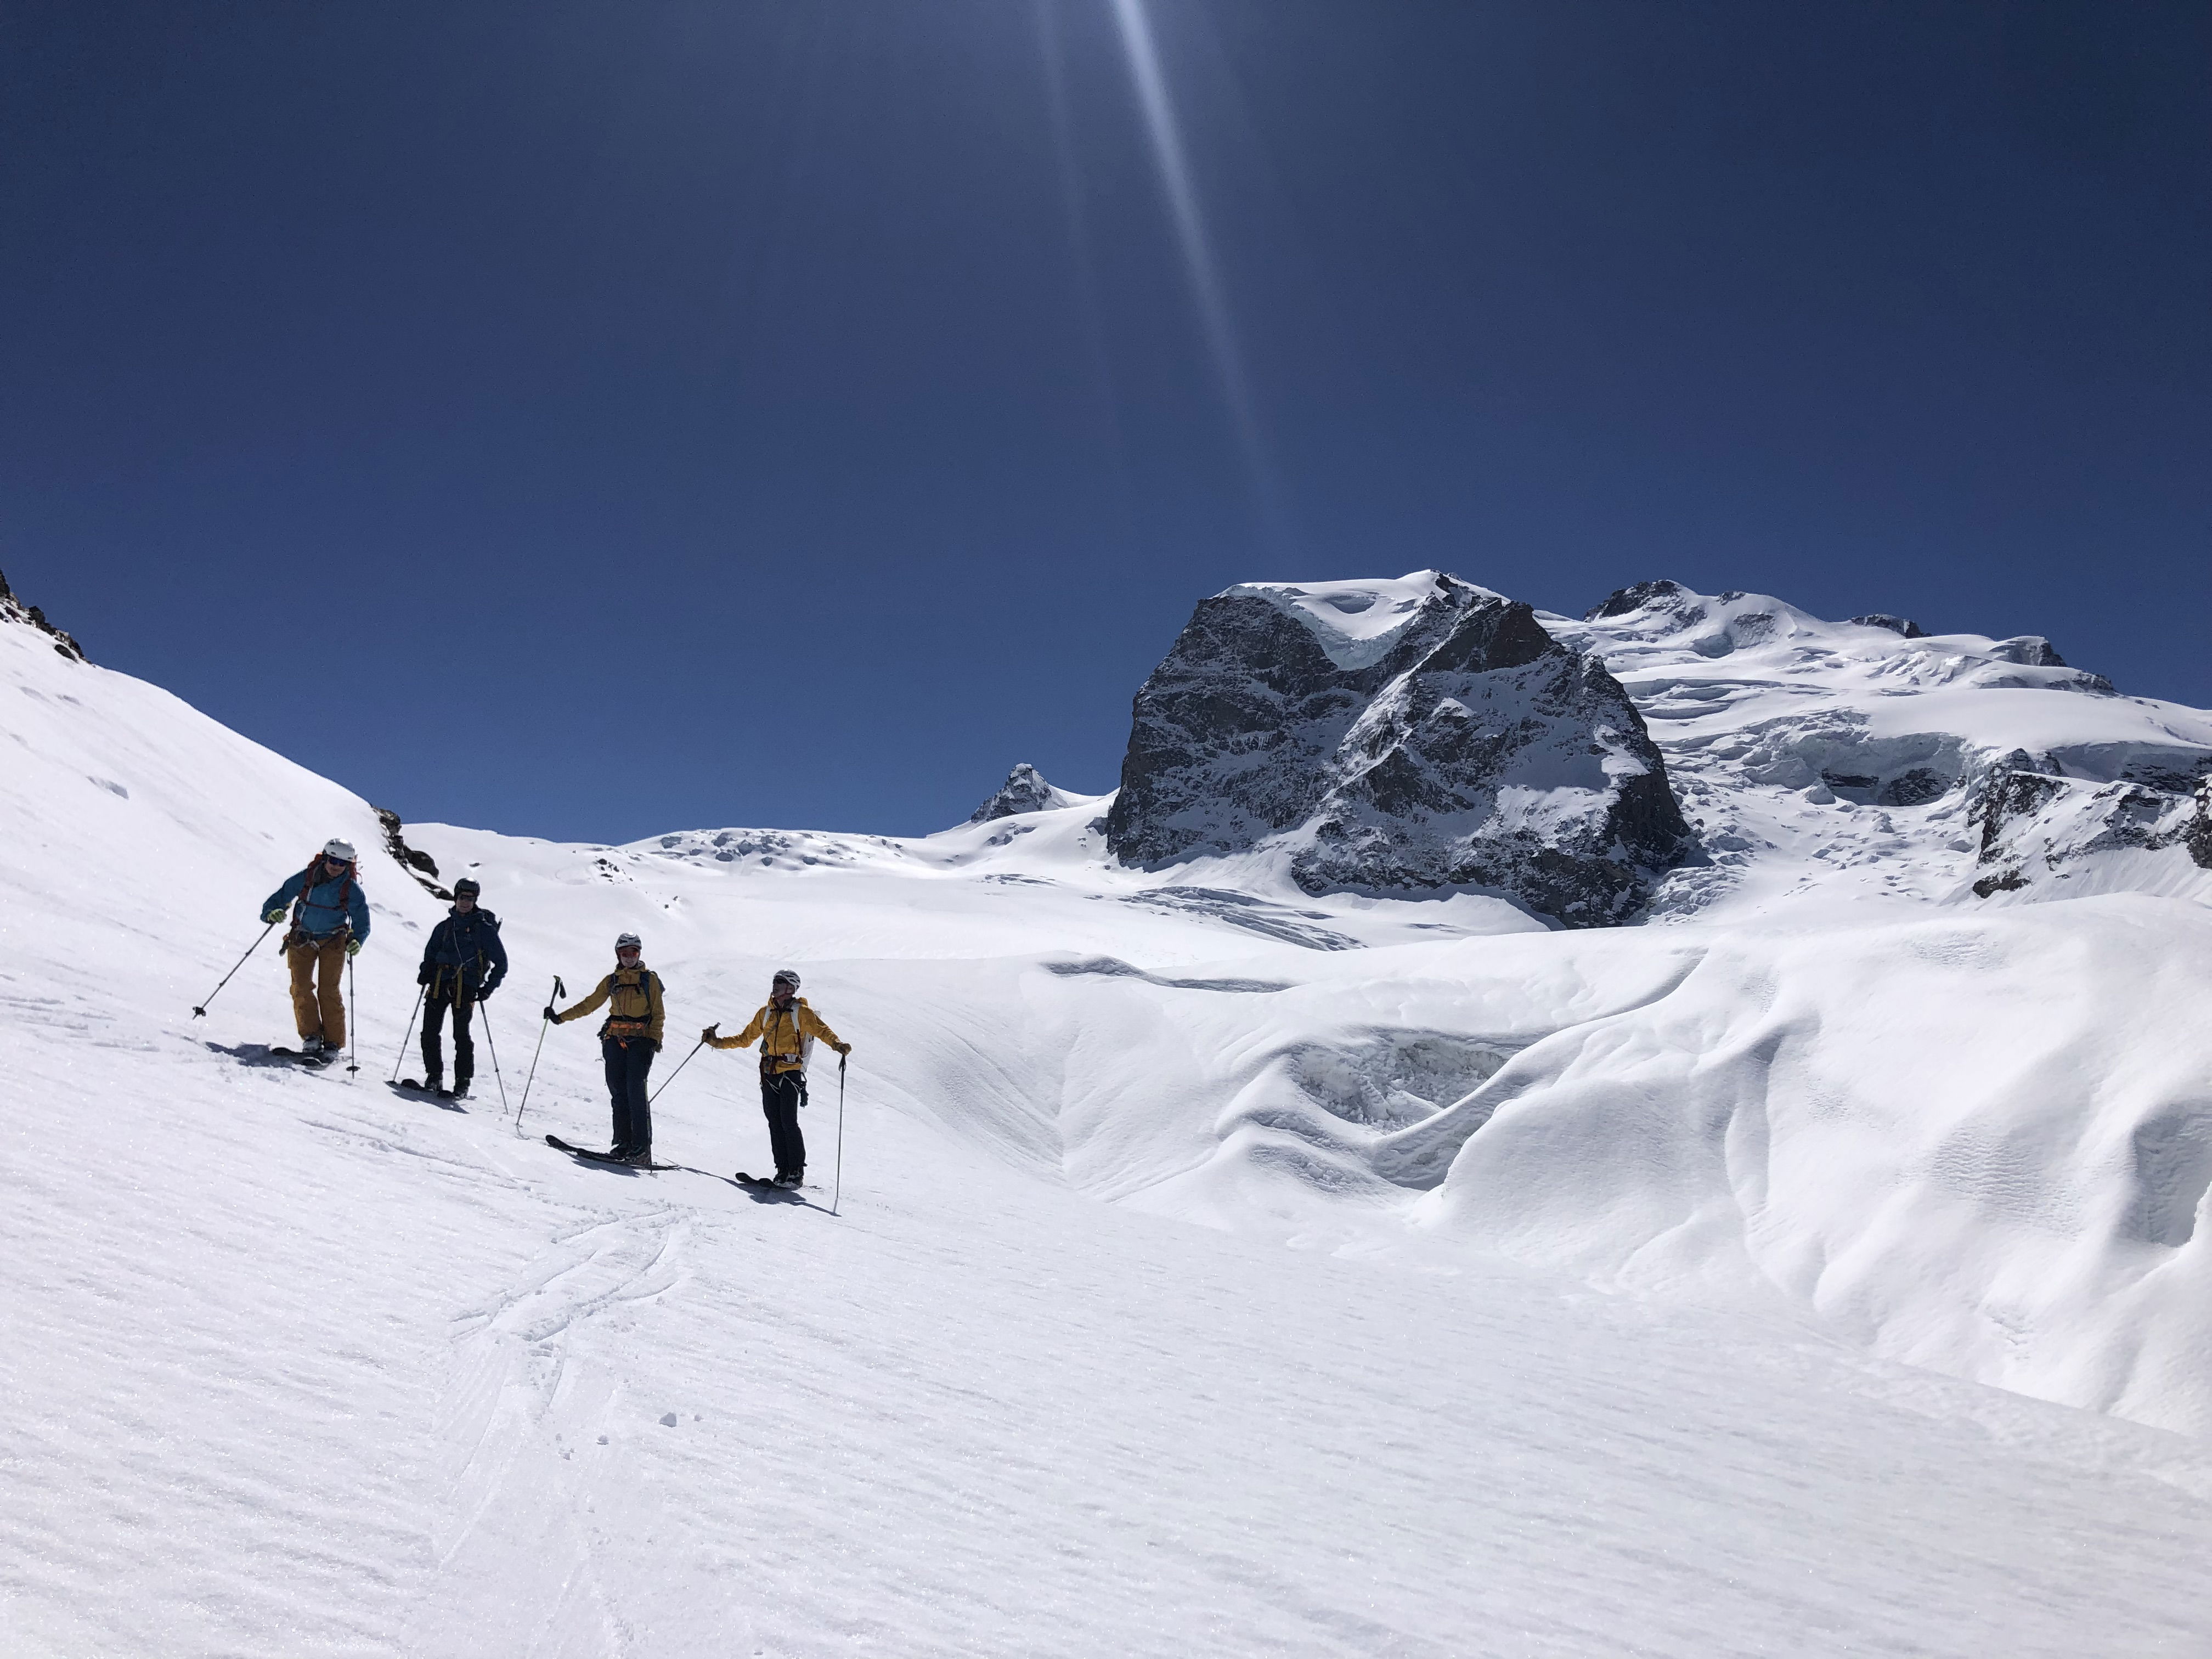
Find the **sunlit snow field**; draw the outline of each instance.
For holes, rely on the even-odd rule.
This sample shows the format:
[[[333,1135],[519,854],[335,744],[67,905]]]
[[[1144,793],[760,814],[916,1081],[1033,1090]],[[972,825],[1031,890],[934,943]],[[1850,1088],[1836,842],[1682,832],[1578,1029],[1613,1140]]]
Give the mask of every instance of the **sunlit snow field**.
[[[1857,902],[1560,935],[1497,900],[1315,900],[1226,863],[1144,875],[1106,865],[1089,802],[923,840],[710,830],[601,849],[410,825],[443,879],[477,875],[514,958],[464,1110],[389,1091],[423,938],[445,908],[380,850],[364,862],[375,931],[359,962],[359,1075],[255,1064],[291,1030],[281,961],[264,946],[198,1021],[189,1012],[255,934],[258,902],[330,834],[381,848],[369,806],[128,678],[64,660],[27,629],[0,626],[0,1158],[1,1650],[11,1655],[2203,1655],[2212,1650],[2212,1259],[2196,1133],[2212,1095],[2212,909],[2138,892],[1985,910]],[[725,1178],[767,1154],[748,1054],[701,1053],[654,1106],[658,1175],[578,1166],[537,1137],[604,1144],[608,1118],[588,1022],[550,1035],[520,1130],[512,1121],[552,975],[580,995],[629,927],[668,986],[667,1079],[708,1021],[741,1022],[784,963],[854,1049],[834,1217],[835,1073],[817,1069],[805,1201],[757,1198]]]

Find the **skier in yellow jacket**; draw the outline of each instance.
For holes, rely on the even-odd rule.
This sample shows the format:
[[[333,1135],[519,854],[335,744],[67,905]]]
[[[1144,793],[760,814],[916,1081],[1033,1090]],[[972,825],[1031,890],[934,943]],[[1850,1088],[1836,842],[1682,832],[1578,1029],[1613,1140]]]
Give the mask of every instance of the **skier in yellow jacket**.
[[[811,1039],[819,1039],[844,1056],[852,1046],[840,1039],[797,994],[800,981],[796,971],[782,968],[773,975],[770,1000],[738,1035],[719,1036],[717,1025],[704,1030],[702,1042],[721,1049],[747,1047],[757,1039],[761,1042],[760,1071],[763,1111],[768,1122],[775,1167],[775,1186],[791,1188],[802,1185],[806,1153],[797,1114],[805,1102],[805,1055]]]
[[[547,1005],[543,1017],[555,1024],[585,1016],[605,1003],[610,1012],[599,1031],[612,1113],[612,1142],[608,1158],[641,1165],[650,1164],[652,1138],[647,1079],[654,1054],[660,1051],[665,1012],[662,987],[658,975],[643,965],[639,937],[625,932],[616,942],[617,967],[588,997],[563,1012]]]

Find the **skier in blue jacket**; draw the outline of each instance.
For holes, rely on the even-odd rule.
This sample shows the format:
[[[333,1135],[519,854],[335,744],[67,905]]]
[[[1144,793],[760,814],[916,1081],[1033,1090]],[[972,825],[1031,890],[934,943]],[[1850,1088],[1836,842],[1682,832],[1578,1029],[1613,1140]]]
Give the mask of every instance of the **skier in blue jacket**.
[[[425,1086],[443,1095],[441,1036],[447,1010],[452,1010],[453,1025],[454,1082],[453,1097],[467,1094],[474,1072],[471,1023],[475,1004],[487,1000],[507,972],[507,962],[495,915],[477,906],[480,884],[465,877],[454,884],[453,909],[429,936],[418,973],[418,983],[424,988],[422,1042]]]
[[[358,953],[370,930],[369,910],[358,879],[355,848],[342,838],[332,838],[305,870],[286,881],[262,906],[262,920],[271,924],[283,920],[287,906],[292,907],[292,926],[282,942],[290,971],[296,1025],[304,1053],[313,1054],[344,1048],[346,1032],[342,979],[344,961]]]

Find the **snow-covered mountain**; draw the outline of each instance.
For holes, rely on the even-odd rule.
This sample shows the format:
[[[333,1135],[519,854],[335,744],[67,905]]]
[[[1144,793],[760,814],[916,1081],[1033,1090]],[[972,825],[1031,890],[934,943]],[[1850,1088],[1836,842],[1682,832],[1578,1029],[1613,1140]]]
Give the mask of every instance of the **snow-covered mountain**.
[[[2212,918],[2191,837],[2207,717],[2102,690],[2022,644],[1816,622],[1774,601],[1644,590],[1583,619],[1534,617],[1565,657],[1599,661],[1634,701],[1703,850],[1652,888],[1651,925],[1558,930],[1496,892],[1309,891],[1266,846],[1125,864],[1087,796],[912,838],[723,828],[588,847],[385,819],[367,803],[17,619],[0,620],[0,1401],[15,1437],[0,1468],[0,1649],[11,1654],[2198,1654],[2212,1639],[2200,1583],[2212,1512]],[[765,1150],[747,1055],[684,1054],[696,1028],[746,1014],[783,963],[854,1048],[842,1216],[757,1203],[720,1177]],[[281,963],[264,946],[197,1022],[189,1013],[256,935],[260,899],[334,832],[362,847],[374,930],[356,968],[362,1074],[272,1068],[259,1047],[290,1034]],[[671,1000],[655,1146],[684,1168],[649,1177],[574,1167],[532,1136],[598,1140],[608,1115],[589,1032],[533,1019],[556,973],[580,992],[621,930],[641,932]],[[467,872],[504,920],[514,975],[489,1008],[477,1098],[450,1112],[392,1092],[438,884]],[[1999,848],[2121,781],[2165,797],[2142,842],[2066,848],[1978,896],[1990,782],[2015,749],[2064,792],[1997,823]],[[818,1073],[807,1124],[817,1181],[833,1167],[835,1083]]]
[[[1658,756],[1632,703],[1595,653],[1562,647],[1536,621],[1530,607],[1447,575],[1423,570],[1392,582],[1241,585],[1204,601],[1136,697],[1132,738],[1108,824],[1109,847],[1123,862],[1155,868],[1199,855],[1272,854],[1304,890],[1434,891],[1463,887],[1504,893],[1571,927],[1622,921],[1643,904],[1654,878],[1681,859],[1691,842]]]
[[[1711,861],[1676,872],[1655,899],[1654,915],[1677,918],[1721,902],[1725,915],[1808,893],[1886,895],[1979,906],[2125,890],[2212,899],[2212,717],[2199,709],[2118,693],[2104,677],[2068,667],[2045,638],[1924,635],[1912,623],[1885,616],[1827,623],[1768,595],[1704,596],[1662,580],[1620,591],[1580,621],[1544,615],[1547,630],[1602,657],[1636,700]]]

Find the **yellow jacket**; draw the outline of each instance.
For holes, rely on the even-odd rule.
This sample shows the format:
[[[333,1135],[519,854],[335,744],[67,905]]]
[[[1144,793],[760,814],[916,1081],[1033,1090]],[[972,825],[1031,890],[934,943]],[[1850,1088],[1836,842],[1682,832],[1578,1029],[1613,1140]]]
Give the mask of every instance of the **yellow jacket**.
[[[621,1037],[644,1036],[658,1047],[662,1039],[665,1011],[662,988],[657,974],[643,968],[618,969],[606,976],[592,994],[572,1007],[556,1014],[556,1023],[585,1016],[607,1002],[610,1015],[601,1028],[600,1036]]]
[[[850,1048],[815,1014],[804,998],[794,998],[791,1008],[779,1011],[772,1003],[763,1006],[738,1035],[706,1038],[712,1046],[725,1049],[748,1046],[757,1040],[762,1040],[764,1061],[773,1057],[772,1071],[779,1073],[803,1070],[803,1037],[818,1038],[842,1054]]]

